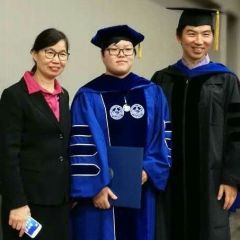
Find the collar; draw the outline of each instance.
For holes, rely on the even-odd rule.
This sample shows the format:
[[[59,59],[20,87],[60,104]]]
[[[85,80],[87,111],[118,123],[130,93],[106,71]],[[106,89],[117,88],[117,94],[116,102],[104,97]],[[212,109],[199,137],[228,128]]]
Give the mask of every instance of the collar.
[[[185,59],[181,58],[183,59],[181,60],[184,66],[185,65],[187,68],[192,69],[208,64],[209,64],[210,60],[210,58],[208,54],[202,59],[202,60],[195,65],[190,67],[188,63],[187,63]]]
[[[47,93],[45,94],[53,95],[57,95],[63,92],[63,90],[61,86],[60,85],[57,80],[54,80],[55,90],[51,93],[45,89],[40,86],[34,78],[33,75],[33,73],[29,71],[26,71],[23,77],[25,82],[27,86],[28,93],[31,94],[38,92]]]

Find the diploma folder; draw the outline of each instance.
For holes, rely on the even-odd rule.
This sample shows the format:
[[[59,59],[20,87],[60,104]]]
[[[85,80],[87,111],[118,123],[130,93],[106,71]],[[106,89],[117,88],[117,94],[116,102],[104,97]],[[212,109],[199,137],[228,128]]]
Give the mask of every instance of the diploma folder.
[[[143,155],[143,148],[137,147],[131,147],[113,146],[108,148],[108,154],[110,170],[111,180],[109,187],[119,199],[115,199],[117,200],[110,199],[110,203],[114,206],[134,208],[141,208],[141,187]]]

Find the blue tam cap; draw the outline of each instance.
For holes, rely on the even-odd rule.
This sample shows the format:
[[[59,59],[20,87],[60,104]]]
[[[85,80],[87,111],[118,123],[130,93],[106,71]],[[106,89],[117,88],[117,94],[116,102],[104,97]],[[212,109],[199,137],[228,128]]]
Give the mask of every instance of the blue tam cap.
[[[118,25],[116,26],[110,26],[112,27],[103,28],[97,31],[96,35],[91,39],[91,43],[103,49],[110,45],[112,39],[125,40],[132,42],[133,46],[137,46],[136,45],[144,40],[144,36],[140,33],[138,32],[126,25]]]

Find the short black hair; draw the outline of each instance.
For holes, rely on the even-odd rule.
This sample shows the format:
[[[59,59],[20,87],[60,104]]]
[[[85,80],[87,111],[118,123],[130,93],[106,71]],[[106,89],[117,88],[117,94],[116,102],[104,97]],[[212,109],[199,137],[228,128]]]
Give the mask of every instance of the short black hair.
[[[185,27],[189,25],[183,25],[179,27],[176,29],[176,35],[179,37],[183,36],[182,35],[182,33]],[[214,36],[214,30],[212,26],[211,25],[211,30]]]
[[[68,52],[69,48],[69,43],[68,39],[64,33],[54,28],[50,28],[41,32],[36,38],[32,48],[30,52],[35,51],[37,52],[47,47],[54,45],[60,41],[60,40],[64,40],[66,44],[66,48]]]

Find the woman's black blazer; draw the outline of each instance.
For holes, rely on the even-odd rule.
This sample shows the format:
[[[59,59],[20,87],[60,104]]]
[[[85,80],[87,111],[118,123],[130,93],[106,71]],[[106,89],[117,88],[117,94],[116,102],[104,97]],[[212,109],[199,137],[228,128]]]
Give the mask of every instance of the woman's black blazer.
[[[30,203],[44,205],[57,205],[67,201],[69,193],[69,172],[68,149],[68,143],[70,131],[70,124],[69,97],[67,91],[63,88],[63,93],[59,94],[60,114],[60,121],[58,122],[43,96],[41,92],[34,93],[29,95],[24,81],[22,78],[19,82],[4,90],[0,102],[0,168],[2,180],[2,187],[3,201],[8,204],[9,208],[13,209]]]

